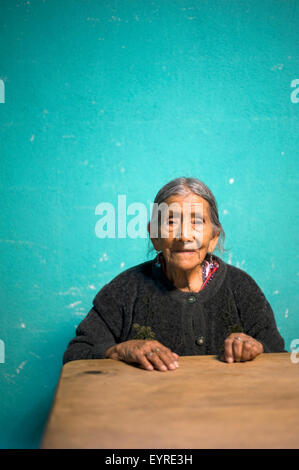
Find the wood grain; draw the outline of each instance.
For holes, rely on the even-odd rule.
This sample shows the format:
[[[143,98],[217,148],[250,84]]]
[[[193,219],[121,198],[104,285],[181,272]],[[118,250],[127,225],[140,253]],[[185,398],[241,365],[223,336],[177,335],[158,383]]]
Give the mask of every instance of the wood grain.
[[[180,358],[180,366],[177,370],[164,372],[143,370],[131,365],[110,359],[72,361],[63,367],[56,394],[42,442],[41,448],[131,448],[164,449],[231,448],[299,448],[299,365],[291,362],[289,353],[262,354],[250,362],[228,364],[221,362],[214,356],[189,356]]]

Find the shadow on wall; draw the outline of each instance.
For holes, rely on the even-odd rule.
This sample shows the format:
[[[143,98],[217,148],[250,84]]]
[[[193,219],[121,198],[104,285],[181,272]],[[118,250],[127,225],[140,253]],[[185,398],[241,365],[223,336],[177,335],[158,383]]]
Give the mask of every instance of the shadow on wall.
[[[18,448],[34,449],[38,449],[40,447],[43,434],[47,421],[52,405],[53,400],[55,393],[56,387],[56,383],[50,394],[50,392],[40,400],[35,402],[32,407],[28,409],[19,424],[20,428],[26,429],[26,433],[24,433],[18,440],[17,431],[15,433],[17,437],[16,443]]]
[[[25,367],[14,375],[8,359],[8,351],[6,352],[5,365],[10,367],[6,376],[10,378],[4,385],[7,389],[7,395],[12,397],[5,404],[2,410],[4,418],[2,422],[6,422],[5,433],[0,433],[0,449],[38,449],[40,445],[52,406],[62,367],[62,357],[70,338],[65,335],[72,336],[74,329],[73,325],[57,325],[57,329],[41,333],[36,336],[28,331],[27,344],[28,351],[28,343],[36,352],[40,347],[38,355],[32,356],[27,362]]]
[[[21,416],[20,415],[10,416],[10,426],[6,426],[5,435],[1,436],[0,448],[5,449],[38,449],[40,445],[41,440],[47,419],[51,409],[56,387],[56,385],[49,391],[41,397],[40,389],[36,391],[36,396],[33,396],[23,401],[23,412]]]

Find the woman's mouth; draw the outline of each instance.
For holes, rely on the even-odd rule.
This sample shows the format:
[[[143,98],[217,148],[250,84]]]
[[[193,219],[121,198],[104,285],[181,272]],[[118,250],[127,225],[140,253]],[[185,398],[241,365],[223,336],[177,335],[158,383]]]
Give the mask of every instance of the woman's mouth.
[[[180,255],[186,255],[186,256],[194,254],[197,251],[193,250],[174,250],[174,253]]]

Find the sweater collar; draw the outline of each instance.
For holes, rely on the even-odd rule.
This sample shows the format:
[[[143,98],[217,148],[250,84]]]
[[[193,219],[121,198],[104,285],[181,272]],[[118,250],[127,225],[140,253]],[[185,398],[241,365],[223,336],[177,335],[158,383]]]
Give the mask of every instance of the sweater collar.
[[[153,277],[157,283],[173,297],[184,299],[193,296],[200,301],[204,301],[211,297],[215,295],[222,284],[226,275],[227,267],[226,263],[222,259],[217,256],[213,254],[213,259],[218,262],[219,266],[218,270],[215,273],[213,278],[204,288],[204,289],[198,292],[188,292],[182,291],[176,288],[170,280],[166,276],[159,261],[159,256],[157,255],[152,261],[152,271]]]

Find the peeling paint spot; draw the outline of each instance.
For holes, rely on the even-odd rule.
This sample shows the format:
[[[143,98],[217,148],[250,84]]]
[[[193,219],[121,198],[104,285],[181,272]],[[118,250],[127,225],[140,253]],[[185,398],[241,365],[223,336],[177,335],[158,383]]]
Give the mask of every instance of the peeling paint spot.
[[[41,357],[36,354],[32,352],[29,352],[29,354],[30,354],[36,358],[41,359]]]
[[[26,324],[25,323],[21,323],[20,326],[22,328],[26,328]]]
[[[275,295],[279,294],[279,290],[276,290],[272,293]]]
[[[87,16],[86,21],[99,22],[100,20],[100,18],[88,17]]]
[[[235,178],[230,178],[229,183],[229,184],[233,184],[235,180],[233,179]]]
[[[94,290],[97,288],[92,284],[88,286],[90,290],[91,289]]]
[[[242,262],[237,261],[236,263],[236,267],[240,268],[244,265],[245,261],[245,260],[240,261]]]
[[[24,367],[28,361],[23,361],[18,367],[16,370],[16,373],[19,374],[20,372]]]
[[[282,70],[284,66],[283,64],[278,64],[274,65],[271,69],[272,71],[277,70]]]
[[[11,243],[24,244],[30,246],[34,245],[34,243],[33,242],[18,240],[8,240],[0,239],[0,242],[7,243]]]
[[[229,214],[229,212],[226,208],[225,210],[224,208],[223,213],[225,215]]]
[[[99,262],[106,261],[108,260],[108,257],[106,253],[105,252],[101,258],[99,258]]]
[[[288,318],[288,313],[289,313],[288,309],[286,309],[285,314],[285,318]]]
[[[68,306],[67,308],[73,308],[78,305],[82,303],[82,301],[77,301],[73,303]]]
[[[3,375],[9,384],[10,383],[16,384],[15,383],[15,381],[11,379],[15,378],[15,375],[13,374],[8,374],[7,373],[3,374]]]
[[[70,287],[67,291],[63,292],[58,292],[58,295],[73,295],[73,296],[78,294],[80,291],[81,290],[77,287]]]
[[[121,261],[120,266],[122,269],[125,265],[125,263],[123,262],[122,263]]]
[[[33,142],[35,138],[35,135],[33,134],[30,139],[31,142]]]

